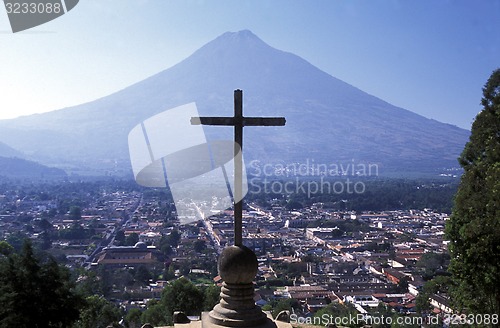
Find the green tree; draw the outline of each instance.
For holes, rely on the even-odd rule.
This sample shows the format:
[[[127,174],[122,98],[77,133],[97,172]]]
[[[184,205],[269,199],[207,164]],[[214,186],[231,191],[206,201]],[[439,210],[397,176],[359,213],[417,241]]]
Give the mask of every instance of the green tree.
[[[148,284],[150,279],[152,278],[152,275],[150,271],[144,265],[140,265],[136,270],[134,276],[136,280],[144,284]]]
[[[130,309],[124,319],[125,325],[128,328],[137,328],[141,327],[141,321],[142,311],[138,309],[134,308],[135,309]]]
[[[379,302],[379,303],[376,309],[376,316],[382,318],[382,317],[386,318],[394,316],[393,315],[393,313],[391,309],[383,302]],[[380,320],[380,322],[373,322],[372,328],[389,328],[392,326],[386,321],[388,320]]]
[[[54,218],[57,214],[57,210],[56,208],[52,208],[48,211],[47,212],[47,217],[50,218]]]
[[[126,237],[125,241],[125,245],[128,246],[133,246],[139,241],[139,237],[137,233],[132,233]]]
[[[74,285],[67,269],[58,265],[53,258],[36,257],[30,240],[26,240],[21,253],[12,253],[0,260],[0,327],[69,327],[78,317],[78,310],[82,303],[82,299],[72,292]]]
[[[73,220],[80,220],[81,218],[81,213],[82,215],[81,208],[78,206],[71,206],[69,210],[69,217]]]
[[[402,321],[400,320],[406,318],[397,314],[392,315],[392,319],[391,328],[420,328],[421,326],[412,322],[412,320],[410,320],[406,319],[409,321],[403,320]],[[398,322],[398,317],[401,318]],[[405,317],[408,318],[410,317]]]
[[[119,230],[119,232],[118,230],[115,237],[115,241],[117,241],[119,245],[125,244],[124,243],[126,238],[123,230]]]
[[[27,237],[26,235],[19,231],[12,233],[7,237],[6,242],[14,248],[15,250],[20,251],[23,247],[25,241]]]
[[[79,319],[74,326],[74,328],[105,328],[111,325],[117,324],[120,319],[121,319],[122,315],[118,307],[108,301],[100,296],[94,295],[86,298],[85,301],[85,305],[80,312],[80,316]]]
[[[167,237],[168,243],[172,248],[176,248],[178,245],[181,239],[181,235],[178,230],[173,230]]]
[[[204,296],[200,289],[193,284],[190,280],[184,277],[181,277],[165,288],[162,294],[161,301],[169,314],[173,314],[174,311],[181,311],[189,315],[199,315],[203,308],[203,302]]]
[[[107,268],[106,266],[99,266],[97,270],[98,282],[98,287],[103,295],[106,297],[110,295],[113,288],[113,273],[111,268]]]
[[[416,297],[415,304],[415,308],[418,314],[425,315],[429,313],[432,309],[433,308],[430,303],[430,299],[429,299],[431,295],[428,291],[424,289],[423,291],[419,292],[418,296]]]
[[[47,231],[53,228],[53,226],[47,219],[43,218],[37,223],[40,228],[44,231]]]
[[[274,318],[281,312],[284,311],[288,311],[292,312],[292,308],[297,310],[300,306],[297,300],[295,299],[289,298],[285,298],[287,299],[282,299],[277,302],[273,307],[272,314]]]
[[[356,317],[359,312],[355,308],[351,303],[342,304],[336,303],[330,303],[329,305],[319,310],[315,313],[314,317],[323,318],[346,318],[344,319],[340,319],[341,322],[345,322],[347,327],[358,327],[362,326],[362,322],[358,322],[350,324],[349,318]]]
[[[204,291],[204,303],[203,310],[207,311],[212,310],[215,305],[219,303],[220,297],[221,288],[215,285],[211,285],[207,287],[206,287]]]
[[[449,259],[449,255],[446,253],[441,254],[432,252],[427,253],[423,254],[419,261],[416,263],[417,267],[420,267],[422,271],[422,275],[425,280],[432,279],[440,271],[444,272],[444,268],[447,266]]]
[[[206,243],[204,240],[198,239],[194,242],[194,248],[195,252],[200,253],[207,248]]]
[[[79,282],[76,286],[76,291],[78,294],[88,296],[96,294],[104,294],[102,280],[95,271],[92,271],[83,269],[79,269]]]
[[[464,170],[455,200],[455,205],[451,217],[446,226],[446,236],[450,241],[449,248],[451,255],[451,261],[449,269],[456,285],[451,289],[452,297],[456,310],[461,311],[465,309],[470,313],[500,313],[500,131],[500,68],[492,73],[483,90],[483,96],[482,101],[483,109],[477,116],[472,126],[470,138],[461,155],[459,161]]]
[[[39,237],[41,241],[40,244],[40,248],[43,250],[47,250],[51,248],[52,244],[52,240],[50,234],[47,232],[45,231],[41,233]]]
[[[67,229],[63,229],[59,231],[59,237],[62,239],[67,239],[71,240],[78,239],[83,239],[87,238],[89,234],[90,234],[88,230],[84,230],[86,229],[78,223],[74,222],[71,227]]]
[[[153,301],[148,302],[146,311],[144,311],[141,317],[141,321],[144,323],[148,323],[154,326],[163,326],[167,325],[172,324],[172,317],[173,313],[168,312],[163,304],[155,300],[151,300]]]
[[[429,314],[432,309],[429,298],[434,294],[439,293],[448,293],[450,287],[453,283],[449,276],[436,276],[436,277],[428,281],[424,284],[423,288],[418,295],[416,299],[416,311],[421,314]]]
[[[405,276],[406,277],[402,277],[398,283],[396,288],[399,293],[406,293],[408,292],[409,282],[410,281],[409,277]]]
[[[171,280],[175,278],[175,268],[174,264],[171,263],[168,268],[169,269],[164,270],[163,280]]]
[[[7,242],[2,240],[1,242],[0,240],[0,254],[7,256],[11,254],[14,250],[14,248]]]

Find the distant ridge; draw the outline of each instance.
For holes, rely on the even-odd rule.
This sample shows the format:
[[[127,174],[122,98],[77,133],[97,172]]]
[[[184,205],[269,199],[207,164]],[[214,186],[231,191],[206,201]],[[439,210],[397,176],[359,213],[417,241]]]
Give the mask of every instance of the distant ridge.
[[[24,157],[22,153],[5,144],[5,143],[0,142],[0,156],[3,157],[16,157],[20,158]]]
[[[309,160],[327,164],[344,162],[375,163],[380,166],[380,175],[395,173],[404,175],[410,172],[436,174],[444,168],[457,167],[457,159],[468,138],[469,131],[420,116],[407,110],[397,107],[364,92],[322,71],[296,55],[273,48],[249,31],[227,32],[202,47],[177,65],[110,95],[88,103],[47,113],[0,121],[0,140],[30,156],[45,163],[59,163],[76,170],[81,168],[130,174],[127,141],[129,131],[146,118],[170,108],[195,101],[202,115],[232,115],[232,90],[239,88],[244,90],[244,114],[250,116],[286,116],[287,124],[285,128],[245,129],[245,159],[273,163],[303,163]],[[208,138],[232,138],[230,128],[206,128]]]
[[[62,178],[68,176],[62,169],[48,167],[35,162],[18,158],[8,158],[0,156],[0,177],[17,178],[47,179]]]

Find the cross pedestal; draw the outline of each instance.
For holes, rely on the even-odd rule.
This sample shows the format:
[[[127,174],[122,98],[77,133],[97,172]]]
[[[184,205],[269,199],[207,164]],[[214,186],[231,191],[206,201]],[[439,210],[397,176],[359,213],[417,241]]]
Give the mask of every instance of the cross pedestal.
[[[253,281],[258,271],[258,264],[256,255],[252,250],[243,245],[242,234],[242,210],[243,206],[242,183],[242,176],[243,126],[285,126],[285,118],[281,117],[270,118],[256,117],[244,117],[242,110],[242,90],[234,90],[234,117],[200,117],[191,119],[191,124],[234,126],[234,138],[235,142],[234,157],[234,188],[233,192],[234,200],[234,246],[225,247],[218,260],[218,271],[224,282],[221,291],[221,300],[208,315],[209,323],[202,322],[202,327],[260,327],[264,328],[277,327],[275,323],[267,317],[255,303]]]

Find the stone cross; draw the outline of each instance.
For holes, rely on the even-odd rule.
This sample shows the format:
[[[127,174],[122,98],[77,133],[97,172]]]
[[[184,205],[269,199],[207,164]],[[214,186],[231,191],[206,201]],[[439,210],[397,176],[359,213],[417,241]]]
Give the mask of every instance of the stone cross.
[[[239,152],[243,153],[243,126],[284,126],[286,121],[284,117],[244,117],[242,109],[242,90],[234,90],[234,117],[195,117],[191,118],[191,124],[213,125],[222,126],[234,126],[234,139],[235,143],[234,156],[234,199],[238,200],[234,205],[234,240],[235,246],[242,246],[242,211],[243,207],[242,196],[242,156],[238,156]]]

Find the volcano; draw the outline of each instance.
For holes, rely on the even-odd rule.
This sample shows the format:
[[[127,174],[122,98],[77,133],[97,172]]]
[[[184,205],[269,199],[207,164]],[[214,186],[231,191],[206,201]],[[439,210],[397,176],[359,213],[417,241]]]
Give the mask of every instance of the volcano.
[[[312,163],[329,165],[345,163],[376,164],[379,168],[379,174],[438,173],[442,170],[459,166],[456,160],[468,139],[469,131],[430,119],[390,104],[328,74],[296,55],[273,48],[248,30],[236,32],[227,32],[203,46],[189,57],[172,67],[115,93],[91,102],[46,113],[0,121],[0,141],[25,154],[27,158],[73,170],[90,170],[96,172],[131,173],[127,142],[127,135],[133,127],[150,117],[171,108],[195,101],[202,116],[233,116],[233,90],[242,89],[244,94],[243,104],[245,116],[285,116],[287,123],[285,127],[253,127],[245,130],[245,160],[263,163]],[[204,127],[208,139],[232,139],[232,128]]]

